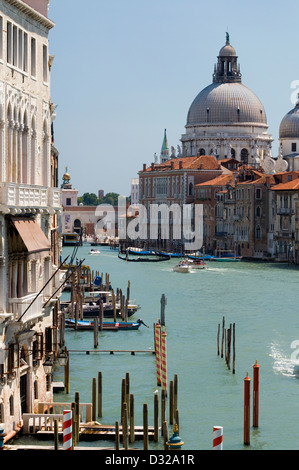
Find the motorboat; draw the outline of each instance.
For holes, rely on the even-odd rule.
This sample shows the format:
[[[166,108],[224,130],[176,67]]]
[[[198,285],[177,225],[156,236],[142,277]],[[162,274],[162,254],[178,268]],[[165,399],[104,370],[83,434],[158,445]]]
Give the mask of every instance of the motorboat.
[[[174,266],[173,271],[183,273],[189,273],[191,268],[189,263],[187,262],[180,262],[180,263]]]
[[[90,249],[89,254],[91,255],[95,255],[100,254],[100,251],[96,249]]]
[[[187,264],[192,268],[190,269],[203,269],[207,268],[207,264],[201,259],[197,259],[199,260],[188,260]]]

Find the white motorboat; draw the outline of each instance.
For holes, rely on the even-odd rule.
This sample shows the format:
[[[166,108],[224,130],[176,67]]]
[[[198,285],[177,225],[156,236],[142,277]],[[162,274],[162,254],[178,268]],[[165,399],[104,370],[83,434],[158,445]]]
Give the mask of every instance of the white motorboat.
[[[190,272],[190,264],[186,262],[180,262],[180,263],[174,266],[173,271],[182,273],[186,273]]]
[[[89,252],[90,255],[100,254],[100,251],[96,249],[91,249]]]

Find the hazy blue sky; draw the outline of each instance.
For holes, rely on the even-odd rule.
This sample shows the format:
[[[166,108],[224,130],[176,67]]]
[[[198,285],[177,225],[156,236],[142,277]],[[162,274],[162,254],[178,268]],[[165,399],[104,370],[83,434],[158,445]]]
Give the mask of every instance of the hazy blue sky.
[[[154,159],[154,154],[160,155],[164,129],[167,129],[169,145],[177,146],[184,131],[189,107],[198,93],[212,82],[213,71],[220,48],[224,45],[226,30],[230,35],[230,41],[239,56],[243,83],[256,93],[265,107],[270,132],[274,139],[272,151],[274,157],[278,154],[278,132],[281,119],[294,106],[291,100],[299,86],[298,36],[299,12],[299,0],[271,0],[241,2],[236,0],[105,0],[50,0],[49,18],[57,25],[50,33],[50,53],[55,56],[52,72],[52,101],[58,106],[55,124],[55,142],[60,154],[60,181],[66,166],[79,193],[103,191],[129,195],[131,179],[137,176],[144,163],[150,164]]]

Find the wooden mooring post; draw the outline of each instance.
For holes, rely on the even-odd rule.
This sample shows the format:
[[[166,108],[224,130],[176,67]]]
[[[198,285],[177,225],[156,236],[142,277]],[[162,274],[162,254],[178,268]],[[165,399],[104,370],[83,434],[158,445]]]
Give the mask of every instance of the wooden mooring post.
[[[235,374],[235,361],[236,357],[235,346],[235,323],[231,323],[228,329],[225,328],[225,317],[223,317],[222,324],[222,332],[221,349],[220,346],[220,324],[218,324],[217,337],[217,352],[218,356],[221,355],[221,358],[224,358],[226,363],[229,370],[231,369],[231,361],[232,363],[232,373]],[[230,360],[232,356],[232,361]]]

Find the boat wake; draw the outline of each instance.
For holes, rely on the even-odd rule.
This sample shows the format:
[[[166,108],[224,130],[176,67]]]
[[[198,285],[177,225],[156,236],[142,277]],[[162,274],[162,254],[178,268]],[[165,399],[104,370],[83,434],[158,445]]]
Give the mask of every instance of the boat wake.
[[[273,358],[273,370],[278,374],[288,377],[299,378],[299,362],[295,361],[291,358],[291,353],[288,357],[280,351],[279,346],[273,342],[270,346],[271,351],[269,356]]]

